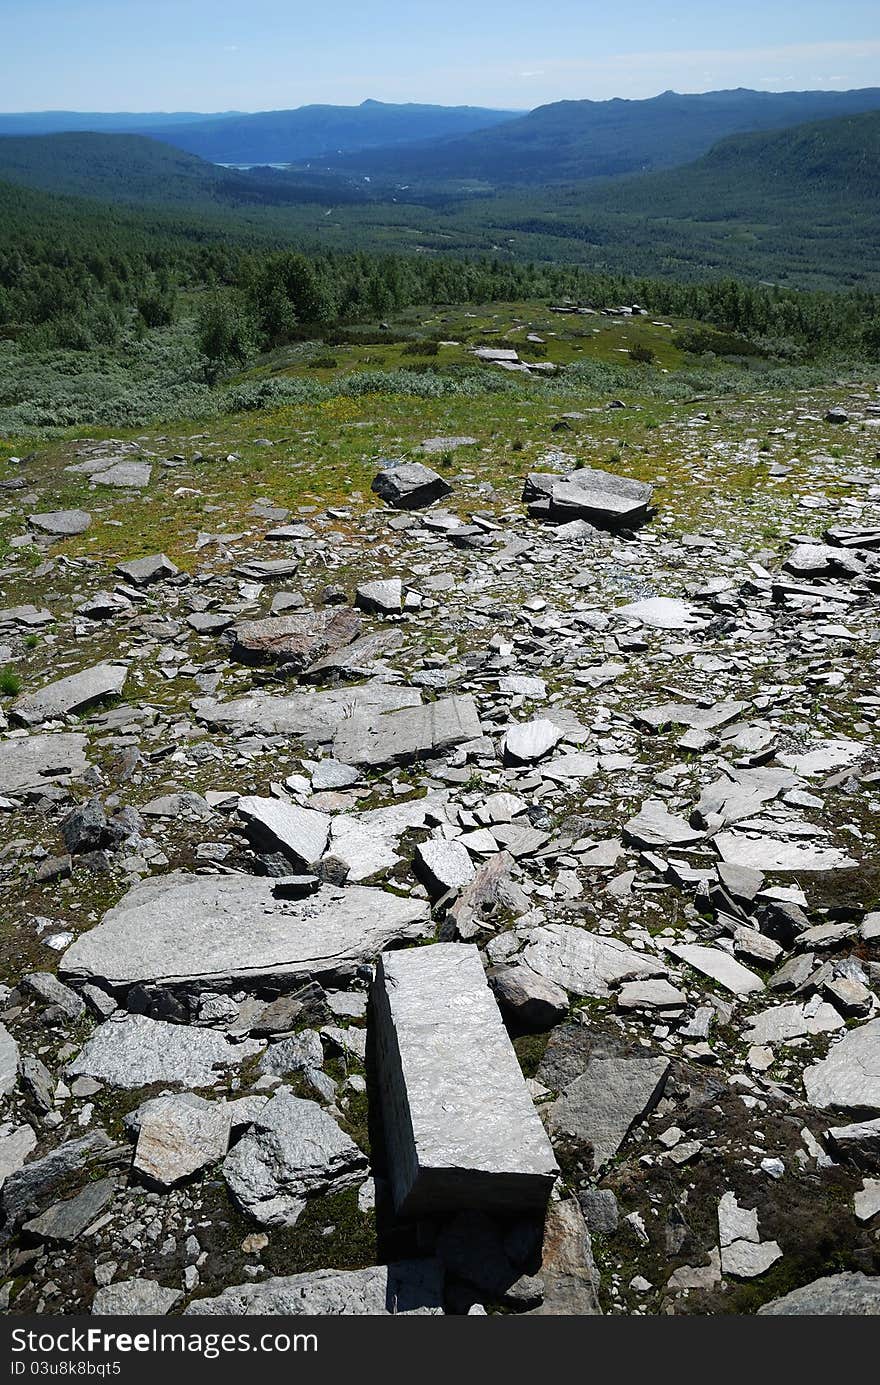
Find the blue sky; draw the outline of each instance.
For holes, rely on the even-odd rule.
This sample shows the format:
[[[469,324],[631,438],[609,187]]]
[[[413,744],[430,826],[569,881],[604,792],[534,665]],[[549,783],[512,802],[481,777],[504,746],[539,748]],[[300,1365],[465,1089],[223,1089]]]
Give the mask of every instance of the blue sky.
[[[7,110],[260,110],[320,102],[354,104],[366,99],[490,105],[520,110],[563,98],[645,97],[666,89],[696,91],[740,85],[773,90],[880,85],[880,6],[876,0],[714,0],[621,0],[550,0],[430,0],[429,4],[391,0],[338,0],[326,5],[295,0],[0,0],[0,108]]]

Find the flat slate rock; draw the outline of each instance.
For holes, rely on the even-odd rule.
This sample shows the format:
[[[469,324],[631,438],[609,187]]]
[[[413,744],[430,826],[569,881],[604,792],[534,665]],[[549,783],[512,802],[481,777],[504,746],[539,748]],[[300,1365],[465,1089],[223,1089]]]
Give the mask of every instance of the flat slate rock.
[[[377,766],[402,764],[441,755],[459,745],[481,738],[482,729],[475,703],[471,695],[443,699],[422,706],[407,708],[373,717],[357,714],[341,722],[332,742],[335,759],[357,766]]]
[[[91,523],[91,515],[84,511],[76,509],[72,510],[32,514],[28,516],[28,523],[30,527],[42,533],[53,536],[64,537],[79,535],[87,530]]]
[[[149,463],[140,461],[124,461],[116,463],[103,471],[92,473],[90,480],[91,486],[101,485],[116,488],[144,489],[149,485],[153,470]]]
[[[653,488],[650,484],[595,468],[583,467],[566,474],[530,473],[526,480],[522,497],[535,516],[561,521],[582,518],[599,527],[611,529],[638,526],[649,518]]]
[[[737,996],[744,996],[764,990],[764,983],[760,977],[721,949],[697,944],[670,945],[669,950],[678,958]]]
[[[249,1130],[229,1153],[223,1164],[223,1175],[236,1202],[259,1223],[270,1226],[294,1226],[310,1198],[359,1184],[368,1174],[368,1160],[360,1149],[316,1102],[299,1098],[284,1089],[263,1106]]]
[[[331,1315],[335,1316],[420,1315],[443,1315],[443,1267],[434,1258],[400,1262],[350,1271],[322,1270],[231,1286],[216,1297],[194,1300],[185,1310],[185,1315],[266,1316]]]
[[[759,1315],[848,1316],[861,1316],[880,1315],[880,1276],[868,1276],[859,1272],[844,1272],[839,1274],[822,1277],[765,1304],[757,1310]]]
[[[18,1044],[6,1027],[0,1022],[0,1097],[14,1090],[17,1082],[20,1056]]]
[[[544,1209],[558,1172],[555,1157],[531,1099],[475,946],[440,942],[427,947],[395,952],[380,958],[371,999],[376,1036],[384,1129],[394,1203],[406,1215],[462,1208],[505,1209]]]
[[[804,1070],[803,1078],[807,1099],[812,1106],[874,1116],[880,1109],[880,1019],[874,1019],[849,1031],[838,1042],[833,1043],[825,1059]]]
[[[370,489],[393,508],[403,510],[423,508],[452,493],[452,486],[436,472],[420,463],[405,463],[396,466],[385,468],[376,475]]]
[[[735,832],[717,834],[713,839],[714,846],[725,863],[766,872],[794,873],[815,872],[855,868],[859,863],[837,847],[798,843],[770,837],[754,837]]]
[[[62,784],[81,777],[87,768],[86,754],[88,742],[86,737],[77,733],[59,733],[55,734],[37,734],[0,741],[0,794],[11,795],[39,790],[53,784]]]
[[[635,721],[648,729],[657,731],[667,726],[685,726],[692,729],[708,731],[714,730],[738,719],[747,706],[745,702],[732,700],[718,703],[706,709],[689,703],[668,702],[640,709],[633,713]]]
[[[503,739],[502,749],[504,758],[507,763],[516,765],[532,763],[543,758],[563,737],[564,731],[552,721],[546,718],[537,718],[528,722],[517,724],[508,729]]]
[[[638,600],[617,608],[616,613],[638,621],[642,624],[654,628],[672,630],[683,630],[691,628],[698,623],[693,608],[679,599],[664,597],[654,597]]]
[[[305,682],[322,681],[331,682],[337,679],[353,679],[370,677],[377,669],[379,660],[400,648],[404,642],[404,635],[399,629],[374,631],[357,639],[311,664],[300,676]]]
[[[361,633],[361,620],[356,611],[348,607],[323,610],[298,610],[288,614],[243,622],[234,628],[232,652],[235,658],[248,663],[277,663],[296,672],[303,670],[354,641]]]
[[[384,948],[424,937],[430,929],[427,903],[360,886],[342,890],[326,885],[304,900],[276,897],[276,881],[244,875],[202,876],[174,872],[140,882],[91,930],[81,935],[63,955],[60,966],[65,975],[125,988],[136,983],[183,984],[196,981],[223,984],[260,978],[296,978],[327,975],[351,975],[358,966],[372,961]]]
[[[560,1134],[574,1137],[577,1142],[592,1145],[594,1171],[598,1172],[614,1157],[633,1125],[647,1114],[659,1100],[670,1068],[667,1058],[596,1058],[590,1060],[584,1073],[567,1086],[549,1111],[552,1128]]]
[[[124,1013],[98,1026],[68,1070],[72,1076],[90,1076],[117,1088],[132,1089],[160,1082],[191,1087],[210,1087],[228,1069],[259,1053],[265,1045],[253,1040],[231,1043],[224,1034],[211,1029],[172,1024],[142,1015]]]
[[[296,736],[307,742],[327,742],[350,716],[370,717],[402,709],[419,707],[422,699],[419,689],[396,686],[374,680],[355,687],[317,692],[304,691],[285,697],[263,693],[257,693],[227,702],[206,698],[194,701],[193,708],[197,717],[209,725],[221,729]]]
[[[167,1314],[180,1300],[183,1296],[181,1291],[165,1287],[152,1280],[133,1277],[98,1289],[93,1300],[91,1312],[96,1316],[126,1317],[132,1315],[154,1316]]]
[[[85,709],[106,698],[122,694],[129,670],[122,664],[102,663],[63,678],[21,698],[13,706],[10,714],[15,721],[27,725],[35,725]]]
[[[611,987],[627,980],[667,975],[667,968],[658,958],[640,953],[621,941],[566,924],[551,924],[536,928],[529,933],[522,959],[533,971],[551,980],[572,994],[583,996],[608,997],[611,993]]]

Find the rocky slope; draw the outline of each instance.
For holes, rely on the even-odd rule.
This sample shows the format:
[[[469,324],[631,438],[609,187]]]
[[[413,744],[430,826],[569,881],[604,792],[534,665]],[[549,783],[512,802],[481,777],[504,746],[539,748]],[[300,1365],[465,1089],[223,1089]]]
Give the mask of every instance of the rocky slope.
[[[217,529],[180,530],[172,499],[202,494],[201,461],[219,442],[68,442],[63,459],[80,486],[77,508],[58,510],[39,458],[10,465],[4,499],[16,530],[3,567],[2,661],[24,670],[21,689],[8,682],[0,760],[4,896],[0,1143],[3,1294],[11,1312],[654,1313],[877,1312],[880,1304],[880,869],[877,862],[880,521],[876,396],[860,393],[844,402],[804,397],[738,408],[736,435],[703,403],[681,410],[665,437],[681,464],[596,460],[614,412],[602,407],[559,416],[501,479],[481,438],[441,436],[402,446],[397,467],[369,450],[344,502],[304,503],[296,476]],[[440,1165],[459,1168],[468,1186],[428,1172],[408,1202],[398,1170],[408,1121],[438,1121],[448,1083],[457,1123],[430,1130]],[[170,551],[114,555],[113,528],[143,504],[156,503]],[[251,447],[294,457],[290,436],[270,427]],[[425,955],[424,966],[375,965],[400,947]],[[512,1132],[487,1154],[488,1129]]]

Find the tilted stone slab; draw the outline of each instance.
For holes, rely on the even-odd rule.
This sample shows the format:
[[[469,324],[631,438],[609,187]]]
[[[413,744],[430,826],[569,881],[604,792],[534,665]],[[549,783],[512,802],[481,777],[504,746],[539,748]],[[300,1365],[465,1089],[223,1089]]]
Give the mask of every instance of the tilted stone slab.
[[[326,850],[330,829],[331,819],[329,815],[272,798],[249,796],[239,800],[236,810],[246,823],[249,837],[259,849],[284,852],[300,869],[309,870],[320,860]]]
[[[62,783],[82,775],[87,767],[86,752],[88,742],[84,735],[60,733],[56,734],[38,734],[0,742],[0,794],[12,795],[43,788],[52,783]]]
[[[26,725],[35,725],[85,709],[105,698],[122,694],[128,671],[124,665],[103,663],[63,678],[19,699],[10,710],[13,720]]]
[[[432,946],[391,953],[380,960],[372,995],[384,1128],[393,1196],[397,1210],[406,1215],[458,1208],[526,1210],[545,1206],[558,1171],[553,1151],[530,1097],[475,946],[441,942]]]
[[[293,735],[305,741],[319,743],[331,740],[337,728],[356,715],[374,716],[387,712],[421,705],[421,692],[416,688],[399,687],[375,680],[355,687],[316,692],[300,692],[287,697],[258,693],[225,702],[209,698],[195,700],[192,705],[198,719],[220,730]]]
[[[435,501],[450,494],[452,486],[436,472],[420,463],[405,463],[400,465],[386,468],[378,473],[371,484],[371,490],[393,508],[407,510],[426,507]]]
[[[322,1270],[231,1286],[216,1297],[196,1300],[185,1309],[185,1315],[256,1316],[319,1315],[347,1316],[408,1315],[443,1315],[443,1270],[438,1260],[405,1261],[351,1271]]]
[[[470,695],[449,698],[373,718],[357,716],[341,724],[334,738],[333,747],[335,757],[345,763],[360,766],[374,766],[402,764],[442,754],[462,744],[482,737],[482,729],[474,699]]]
[[[274,880],[248,876],[193,876],[177,872],[138,883],[94,928],[81,936],[65,953],[59,966],[66,975],[122,989],[137,983],[221,985],[262,977],[295,979],[310,976],[348,976],[388,946],[423,937],[429,932],[428,904],[362,886],[341,890],[326,885],[306,899],[276,898]]]

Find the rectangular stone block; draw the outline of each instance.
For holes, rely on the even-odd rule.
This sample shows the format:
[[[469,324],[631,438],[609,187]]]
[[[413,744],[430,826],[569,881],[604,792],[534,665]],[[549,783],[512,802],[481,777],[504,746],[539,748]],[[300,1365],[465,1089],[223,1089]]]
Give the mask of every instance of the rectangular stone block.
[[[475,946],[441,943],[387,954],[380,959],[372,995],[372,1021],[375,1027],[378,1073],[390,1177],[396,1210],[406,1215],[462,1208],[495,1210],[544,1209],[559,1169],[547,1136],[534,1107]]]

